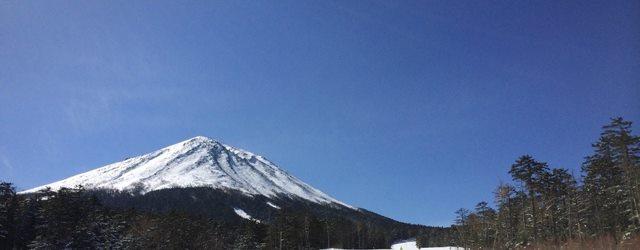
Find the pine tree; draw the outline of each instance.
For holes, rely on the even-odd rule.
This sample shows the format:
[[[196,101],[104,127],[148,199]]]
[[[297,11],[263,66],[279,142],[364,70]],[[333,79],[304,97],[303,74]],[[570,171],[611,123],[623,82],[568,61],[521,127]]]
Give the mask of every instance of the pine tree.
[[[500,184],[494,193],[495,203],[498,209],[496,217],[496,228],[494,240],[492,244],[492,248],[507,248],[512,247],[516,239],[516,233],[518,226],[518,215],[517,206],[514,205],[515,188],[508,184]]]
[[[495,229],[496,212],[493,208],[489,207],[488,203],[484,201],[477,203],[475,209],[475,213],[477,216],[479,221],[478,230],[478,238],[476,241],[478,242],[478,246],[483,247],[490,247],[494,241]]]
[[[548,241],[550,240],[556,243],[563,239],[567,239],[571,237],[571,230],[574,225],[570,219],[572,210],[575,210],[571,201],[571,195],[575,195],[576,182],[571,174],[565,169],[552,169],[551,171],[543,173],[542,179],[541,196],[542,194],[541,207],[543,211],[541,214],[543,233],[543,240]]]
[[[15,189],[11,183],[4,182],[0,182],[0,248],[6,247],[7,248],[12,248],[16,237],[16,221],[15,219],[17,207],[17,199]]]
[[[625,196],[624,199],[627,209],[629,224],[627,228],[627,233],[639,232],[640,228],[640,137],[632,135],[631,127],[632,123],[624,120],[620,117],[612,119],[610,124],[603,127],[604,131],[601,136],[603,140],[608,143],[602,143],[611,147],[611,150],[606,151],[613,153],[612,157],[615,164],[621,167],[624,174],[623,183]]]
[[[470,231],[469,224],[468,226],[470,212],[469,210],[464,208],[460,208],[455,212],[456,216],[455,223],[455,227],[457,231],[458,235],[459,242],[462,244],[462,247],[468,247],[471,243],[469,238],[471,233]]]
[[[617,239],[640,230],[640,208],[638,203],[640,199],[639,175],[640,161],[640,138],[631,134],[631,122],[625,121],[621,118],[613,118],[610,124],[603,126],[603,131],[599,139],[593,146],[595,150],[594,154],[586,158],[582,168],[585,175],[582,203],[583,208],[582,212],[584,216],[583,221],[590,226],[592,235],[607,232]]]
[[[36,237],[36,233],[35,228],[37,215],[39,203],[36,199],[27,198],[25,199],[19,199],[18,210],[16,218],[16,240],[13,246],[18,249],[26,249],[28,244]]]
[[[529,155],[523,155],[511,167],[509,173],[511,174],[514,181],[518,181],[524,189],[526,196],[529,200],[528,209],[529,213],[525,214],[523,219],[525,223],[523,226],[529,229],[525,236],[527,241],[531,241],[536,242],[540,233],[539,227],[538,202],[539,198],[538,196],[541,191],[544,184],[542,179],[548,170],[547,163],[538,162]]]

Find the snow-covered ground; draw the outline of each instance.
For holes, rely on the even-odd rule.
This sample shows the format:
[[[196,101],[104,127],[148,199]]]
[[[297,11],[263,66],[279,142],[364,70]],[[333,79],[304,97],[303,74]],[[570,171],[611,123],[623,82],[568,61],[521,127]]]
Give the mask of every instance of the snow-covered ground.
[[[395,244],[394,243],[391,247],[392,250],[422,250],[426,249],[433,250],[464,250],[464,248],[456,247],[437,247],[421,248],[417,248],[416,241],[414,240],[406,240],[408,241],[399,242]]]
[[[405,241],[399,242],[391,246],[391,250],[464,250],[464,248],[458,247],[435,247],[421,248],[417,248],[415,240],[409,240]],[[344,249],[329,248],[331,249],[326,249],[329,250],[342,250]],[[390,250],[388,249],[376,249],[379,250]]]
[[[115,163],[53,183],[27,190],[20,193],[35,192],[46,187],[56,190],[62,187],[72,188],[80,184],[89,189],[97,188],[123,190],[137,190],[143,192],[176,187],[208,187],[237,190],[250,196],[255,195],[263,195],[267,197],[286,196],[302,199],[321,204],[338,204],[357,209],[335,199],[303,182],[280,168],[262,156],[218,142],[206,137],[199,136],[141,156],[131,158]]]

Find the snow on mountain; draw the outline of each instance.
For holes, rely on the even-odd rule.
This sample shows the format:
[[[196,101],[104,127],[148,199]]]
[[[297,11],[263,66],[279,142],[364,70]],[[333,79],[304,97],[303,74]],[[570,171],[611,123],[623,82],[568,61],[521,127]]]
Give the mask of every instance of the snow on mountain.
[[[281,209],[279,206],[274,204],[270,202],[267,202],[267,206],[268,204],[269,206],[274,208],[277,209]]]
[[[247,195],[262,195],[272,198],[283,196],[291,198],[298,198],[321,204],[337,204],[351,208],[356,209],[329,196],[294,177],[263,157],[247,151],[223,144],[206,137],[199,136],[144,155],[127,159],[123,161],[111,164],[56,182],[20,192],[25,193],[35,192],[46,187],[56,190],[63,187],[73,187],[81,185],[89,189],[97,188],[123,190],[136,190],[144,192],[176,187],[208,187],[237,190]]]
[[[243,210],[239,208],[234,208],[234,212],[239,216],[242,218],[249,220],[251,220],[259,223],[262,221],[253,218],[253,217],[248,214]]]

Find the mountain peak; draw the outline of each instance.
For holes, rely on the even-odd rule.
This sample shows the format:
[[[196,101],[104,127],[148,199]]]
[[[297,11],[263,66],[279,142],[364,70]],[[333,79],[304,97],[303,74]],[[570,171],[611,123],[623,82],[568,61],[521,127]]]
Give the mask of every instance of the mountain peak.
[[[296,198],[324,204],[338,204],[354,208],[333,198],[303,182],[280,168],[262,156],[224,144],[204,136],[197,136],[153,152],[104,166],[63,180],[25,191],[21,193],[35,192],[48,186],[55,190],[64,187],[73,187],[81,185],[89,189],[99,188],[104,189],[129,190],[142,188],[142,192],[148,192],[156,190],[179,187],[212,187],[218,189],[228,189],[237,190],[249,196],[262,195],[271,198],[282,196],[290,198]]]
[[[168,147],[178,147],[191,146],[212,145],[220,144],[220,143],[213,139],[203,136],[196,136],[194,137],[186,140],[175,144]]]
[[[218,142],[208,137],[204,136],[196,136],[194,137],[189,139],[186,141],[195,142],[207,143],[214,142]]]

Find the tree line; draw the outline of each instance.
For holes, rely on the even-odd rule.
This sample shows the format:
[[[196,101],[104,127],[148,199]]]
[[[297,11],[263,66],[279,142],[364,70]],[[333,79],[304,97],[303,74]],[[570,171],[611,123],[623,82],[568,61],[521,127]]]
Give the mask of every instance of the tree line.
[[[356,220],[342,216],[314,214],[303,209],[290,209],[283,207],[269,220],[260,223],[252,220],[239,219],[235,220],[223,220],[183,210],[174,210],[162,212],[104,205],[99,197],[105,195],[81,188],[63,188],[57,191],[46,190],[26,195],[17,195],[12,184],[3,181],[0,185],[0,249],[149,249],[303,249],[338,248],[387,248],[396,240],[427,232],[445,239],[450,235],[448,229],[421,227],[409,225],[400,226],[393,224],[380,225],[372,221]],[[164,196],[150,196],[161,200]]]
[[[479,202],[472,210],[463,208],[456,211],[456,223],[450,228],[438,228],[379,221],[363,218],[346,217],[326,212],[311,212],[304,209],[283,207],[270,219],[261,223],[250,220],[227,220],[179,209],[165,210],[141,210],[130,207],[105,205],[103,201],[113,204],[128,204],[132,199],[115,199],[113,194],[101,195],[78,188],[64,188],[57,191],[45,190],[30,195],[17,195],[12,184],[0,181],[0,249],[121,248],[216,249],[302,249],[335,248],[387,248],[396,240],[416,237],[420,247],[455,245],[476,249],[482,248],[503,249],[532,247],[541,248],[590,249],[631,248],[640,244],[640,137],[631,132],[632,123],[621,118],[615,118],[603,127],[600,137],[593,145],[593,153],[585,158],[578,178],[567,169],[553,168],[529,155],[520,156],[508,169],[513,181],[509,183],[500,183],[494,191],[493,207],[486,201]],[[143,204],[164,204],[170,196],[187,197],[184,190],[169,191],[136,198]],[[213,208],[209,203],[201,209]],[[195,190],[212,195],[211,191]],[[184,203],[187,208],[194,204]]]
[[[513,183],[500,183],[494,191],[495,210],[486,201],[479,202],[473,210],[463,208],[456,211],[455,236],[458,245],[476,249],[482,248],[507,249],[532,246],[546,249],[558,247],[581,249],[588,248],[605,249],[638,247],[640,240],[640,137],[633,134],[631,129],[632,123],[621,118],[613,118],[610,123],[602,127],[602,131],[598,140],[592,144],[593,153],[586,157],[581,167],[581,182],[565,168],[553,168],[529,155],[520,156],[507,172],[512,176]]]

